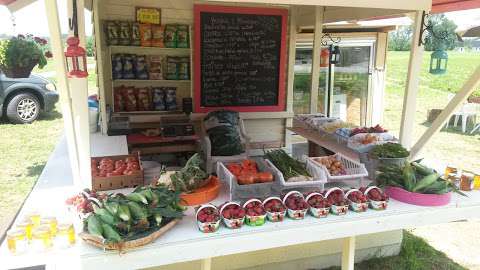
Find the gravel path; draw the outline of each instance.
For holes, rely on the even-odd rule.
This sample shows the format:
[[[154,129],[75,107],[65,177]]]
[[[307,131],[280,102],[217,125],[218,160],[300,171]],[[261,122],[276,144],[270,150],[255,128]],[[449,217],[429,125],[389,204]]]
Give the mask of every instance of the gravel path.
[[[424,227],[413,229],[411,233],[423,238],[434,248],[445,253],[450,258],[459,264],[471,270],[480,270],[480,219],[475,219],[473,220],[463,221]]]

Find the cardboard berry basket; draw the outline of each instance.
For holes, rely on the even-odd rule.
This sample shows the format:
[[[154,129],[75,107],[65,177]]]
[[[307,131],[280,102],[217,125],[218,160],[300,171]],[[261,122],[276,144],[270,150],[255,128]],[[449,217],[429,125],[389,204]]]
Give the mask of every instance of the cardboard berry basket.
[[[247,210],[247,212],[245,218],[245,224],[246,224],[250,226],[260,226],[264,224],[265,224],[267,218],[267,214],[265,210],[265,214],[261,215],[249,215]],[[261,201],[257,199],[250,199],[243,204],[243,208],[246,209],[247,209],[247,205],[252,202],[257,202],[263,207],[262,201]]]
[[[198,215],[201,210],[207,208],[211,208],[218,212],[218,208],[211,204],[200,205],[196,210],[196,214],[195,214],[197,225],[200,231],[204,233],[211,233],[216,232],[219,228],[221,219],[219,215],[219,219],[211,222],[203,222],[199,221]]]
[[[310,205],[309,211],[312,216],[318,218],[323,218],[327,217],[329,212],[330,212],[330,207],[320,208],[312,207],[314,206]],[[323,198],[325,197],[321,194],[317,192],[313,192],[309,194],[308,194],[305,200],[306,200],[308,204],[309,199],[315,196],[320,196]]]
[[[271,196],[273,197],[269,197],[263,201],[264,208],[265,207],[267,202],[274,200],[279,201],[277,202],[281,203],[285,210],[280,212],[272,212],[266,211],[268,220],[272,222],[280,222],[284,220],[286,213],[286,208],[282,201],[279,197],[277,197]]]
[[[332,204],[330,208],[330,212],[335,215],[343,215],[347,214],[349,208],[348,204],[340,206],[338,206],[334,204]],[[333,192],[337,190],[341,191],[342,192],[344,198],[344,194],[343,190],[337,187],[333,187],[335,188],[331,188],[326,192],[324,197],[328,199],[329,195]]]
[[[345,198],[348,202],[349,206],[351,210],[358,213],[363,212],[365,212],[368,208],[368,204],[367,202],[363,203],[364,202],[358,203],[357,203],[349,199],[348,197],[351,193],[355,192],[359,192],[362,193],[357,189],[351,189],[345,193]]]
[[[126,155],[111,156],[97,157],[91,158],[92,161],[95,160],[98,162],[103,158],[111,158],[114,162],[120,160],[124,160],[128,157],[132,157],[136,158],[139,164],[140,168],[138,171],[134,171],[131,175],[126,175],[112,176],[106,177],[92,176],[92,190],[98,191],[102,191],[118,189],[127,188],[133,188],[144,185],[144,171],[141,164],[140,159],[139,153],[134,153],[136,154]]]
[[[369,203],[370,208],[374,210],[383,210],[387,209],[388,205],[388,198],[384,202],[383,200],[377,201],[370,199],[368,196],[368,194],[371,190],[376,189],[380,192],[383,193],[383,191],[379,188],[376,186],[370,186],[365,190],[364,195],[367,196]]]

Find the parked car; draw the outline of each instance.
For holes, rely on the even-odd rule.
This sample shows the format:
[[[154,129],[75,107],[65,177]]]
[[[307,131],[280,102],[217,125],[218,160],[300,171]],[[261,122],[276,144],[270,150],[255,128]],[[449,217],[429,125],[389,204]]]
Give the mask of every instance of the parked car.
[[[32,75],[28,78],[22,78],[18,79],[10,78],[0,72],[0,116],[6,116],[11,123],[31,123],[37,119],[41,111],[47,112],[52,110],[59,98],[55,85],[47,79],[37,75]]]

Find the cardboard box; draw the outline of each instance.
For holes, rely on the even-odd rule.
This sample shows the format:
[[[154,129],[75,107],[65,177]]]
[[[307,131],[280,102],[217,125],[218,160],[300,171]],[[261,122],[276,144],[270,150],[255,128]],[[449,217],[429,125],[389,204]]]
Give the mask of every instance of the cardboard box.
[[[118,160],[124,160],[128,157],[135,157],[138,161],[140,166],[140,170],[136,171],[131,175],[125,175],[106,177],[92,177],[92,189],[96,191],[101,191],[118,189],[127,188],[132,188],[144,185],[144,173],[143,168],[140,161],[139,154],[113,156],[99,157],[92,158],[92,160],[96,160],[98,162],[103,158],[111,158],[114,162]]]

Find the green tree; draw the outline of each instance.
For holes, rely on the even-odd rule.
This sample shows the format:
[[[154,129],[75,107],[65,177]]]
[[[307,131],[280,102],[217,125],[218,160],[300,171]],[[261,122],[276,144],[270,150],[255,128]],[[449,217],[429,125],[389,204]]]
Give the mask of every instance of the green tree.
[[[389,33],[389,40],[388,49],[394,51],[406,51],[410,50],[412,34],[412,27],[410,26],[401,26],[395,31]]]
[[[454,49],[457,40],[457,36],[455,32],[457,26],[454,22],[450,20],[443,14],[437,14],[430,16],[429,21],[433,26],[433,32],[436,34],[432,34],[430,31],[426,31],[425,35],[425,50],[432,51],[437,49],[450,50]]]
[[[87,56],[92,57],[94,56],[95,52],[95,47],[94,40],[93,36],[90,36],[86,37],[86,50]]]

